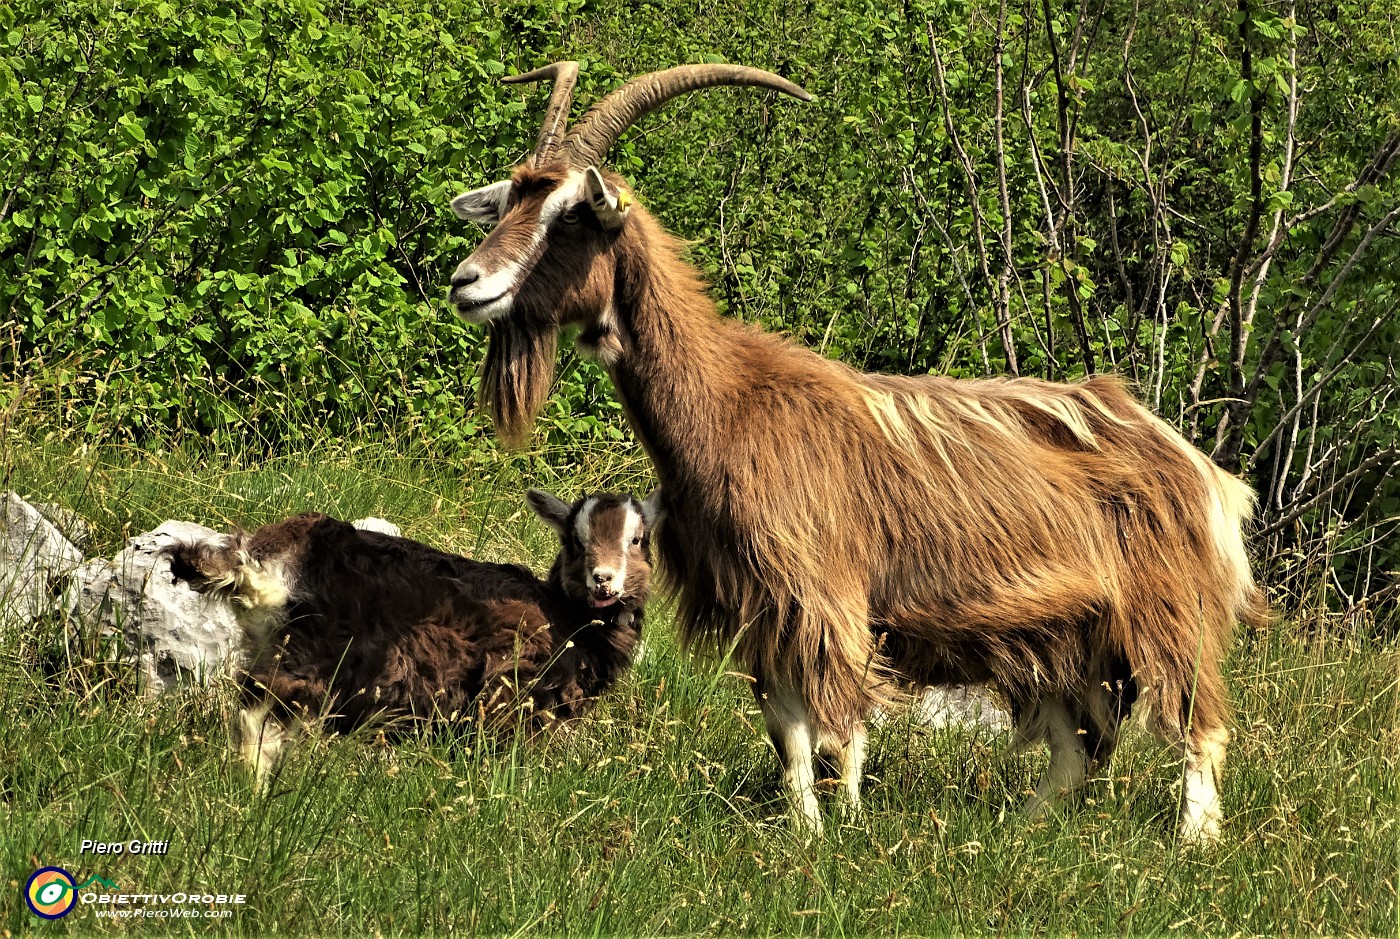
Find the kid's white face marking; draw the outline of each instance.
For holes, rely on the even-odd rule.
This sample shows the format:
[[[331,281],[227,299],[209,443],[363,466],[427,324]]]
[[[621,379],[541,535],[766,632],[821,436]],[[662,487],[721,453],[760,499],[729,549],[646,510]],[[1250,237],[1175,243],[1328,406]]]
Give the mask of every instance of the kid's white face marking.
[[[592,533],[598,499],[589,497],[584,503],[576,517],[575,524],[575,533],[584,546],[591,563],[586,564],[584,573],[586,585],[590,590],[596,586],[607,586],[619,594],[626,589],[630,553],[634,546],[633,541],[641,536],[646,522],[634,503],[627,503],[620,507],[624,514],[622,521],[621,532],[614,551],[603,545],[596,543]],[[594,577],[602,577],[602,583],[597,582]]]
[[[633,506],[629,503],[624,510],[626,512],[619,549],[619,565],[616,574],[616,586],[619,591],[625,589],[627,578],[628,561],[633,539],[640,535],[643,519]]]
[[[591,541],[590,515],[597,504],[597,498],[589,497],[580,509],[575,521],[575,532],[578,538],[586,547]]]

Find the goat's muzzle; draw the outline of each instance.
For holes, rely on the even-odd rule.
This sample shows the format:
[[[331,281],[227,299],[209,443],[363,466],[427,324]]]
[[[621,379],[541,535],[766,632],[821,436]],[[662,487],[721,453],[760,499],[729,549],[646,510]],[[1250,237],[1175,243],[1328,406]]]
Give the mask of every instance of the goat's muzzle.
[[[621,594],[607,587],[597,587],[589,593],[589,606],[599,609],[609,607],[618,603],[621,599]]]
[[[490,283],[494,278],[483,278],[478,269],[462,264],[455,273],[450,284],[449,299],[460,316],[469,322],[481,323],[508,312],[512,301],[513,291],[509,288],[501,290],[501,284]]]

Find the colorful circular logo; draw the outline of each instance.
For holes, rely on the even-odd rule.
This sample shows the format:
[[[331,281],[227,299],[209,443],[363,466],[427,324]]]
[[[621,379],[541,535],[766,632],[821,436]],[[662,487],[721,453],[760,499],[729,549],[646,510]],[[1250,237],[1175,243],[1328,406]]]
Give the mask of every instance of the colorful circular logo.
[[[51,920],[61,918],[71,911],[77,901],[77,891],[74,879],[66,870],[55,867],[46,867],[38,870],[30,877],[25,887],[25,899],[30,910],[39,917]]]

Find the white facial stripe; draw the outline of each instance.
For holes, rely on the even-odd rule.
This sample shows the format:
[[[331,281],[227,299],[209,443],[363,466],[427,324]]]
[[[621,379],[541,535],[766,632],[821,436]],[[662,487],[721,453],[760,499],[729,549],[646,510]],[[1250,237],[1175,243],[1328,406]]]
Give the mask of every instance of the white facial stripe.
[[[621,537],[619,570],[617,574],[617,586],[619,590],[625,590],[629,555],[632,539],[640,533],[642,522],[641,516],[632,505],[628,504],[625,508],[626,514]]]
[[[549,226],[565,211],[579,201],[583,179],[583,172],[576,171],[569,176],[546,200],[541,210],[539,222],[535,234],[537,242],[542,240]]]
[[[590,540],[590,526],[589,517],[598,500],[591,497],[585,501],[576,518],[575,525],[575,531],[580,541],[586,546]]]
[[[474,322],[483,322],[504,315],[511,310],[512,296],[523,266],[533,260],[554,221],[565,211],[577,203],[583,180],[582,171],[575,171],[545,200],[529,244],[519,256],[492,273],[481,276],[471,284],[454,291],[454,299],[459,303],[483,305],[462,314],[465,319]],[[503,215],[505,199],[509,191],[508,185],[501,199],[501,211]]]
[[[577,202],[581,183],[581,173],[575,172],[568,177],[544,202],[528,248],[523,253],[520,259],[510,266],[511,286],[513,286],[515,274],[527,259],[533,258],[546,237],[549,228],[560,215]],[[502,275],[498,274],[491,275],[491,280]]]

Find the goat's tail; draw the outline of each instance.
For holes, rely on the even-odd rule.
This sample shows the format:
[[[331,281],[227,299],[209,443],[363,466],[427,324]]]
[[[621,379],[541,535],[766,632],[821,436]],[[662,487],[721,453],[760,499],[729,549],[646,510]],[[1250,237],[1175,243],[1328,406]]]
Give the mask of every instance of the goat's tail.
[[[1226,600],[1230,608],[1222,611],[1235,620],[1257,628],[1265,626],[1273,619],[1265,594],[1254,581],[1245,541],[1245,532],[1253,518],[1257,500],[1256,493],[1248,483],[1223,469],[1163,420],[1149,413],[1148,419],[1157,424],[1160,431],[1184,454],[1200,475],[1207,494],[1206,510],[1209,538],[1214,546],[1221,571],[1234,598]]]
[[[1244,481],[1226,472],[1197,451],[1197,459],[1205,476],[1210,496],[1210,531],[1223,567],[1232,579],[1236,590],[1234,614],[1237,620],[1253,627],[1263,627],[1272,619],[1266,597],[1253,578],[1245,545],[1244,530],[1252,519],[1257,499],[1253,489]]]

